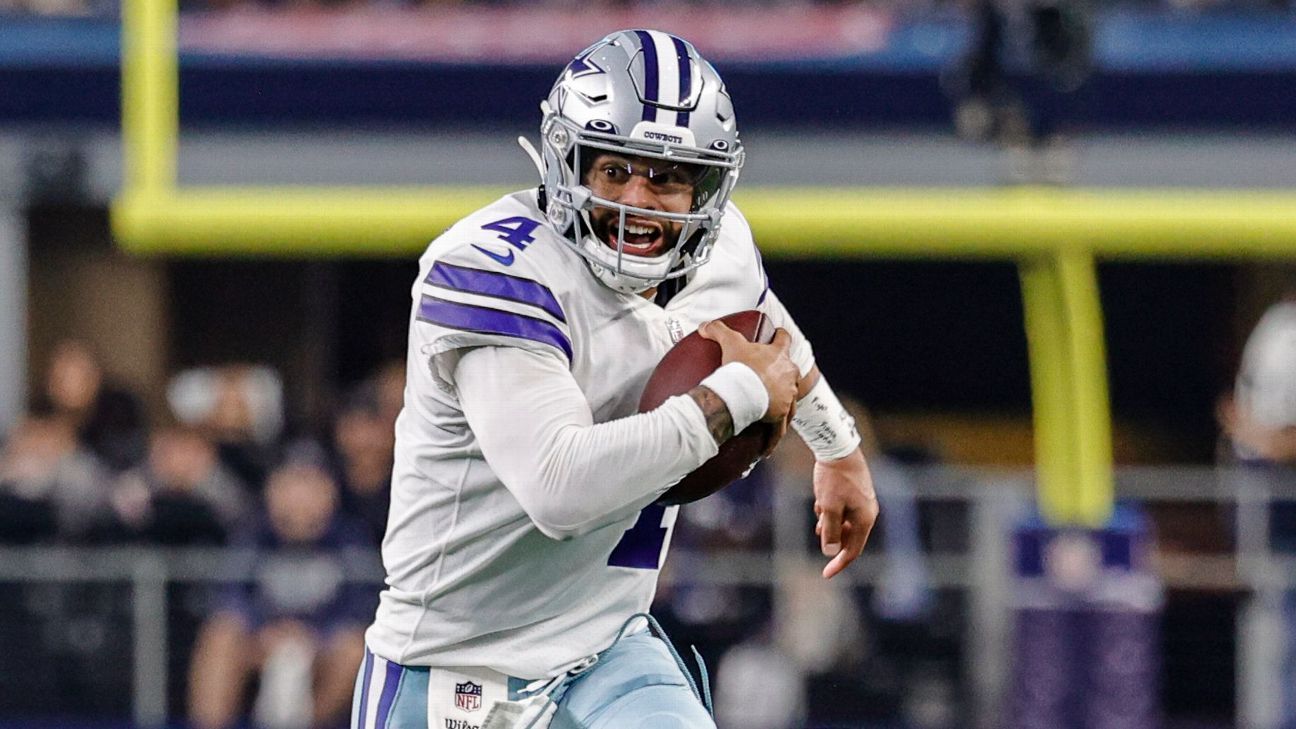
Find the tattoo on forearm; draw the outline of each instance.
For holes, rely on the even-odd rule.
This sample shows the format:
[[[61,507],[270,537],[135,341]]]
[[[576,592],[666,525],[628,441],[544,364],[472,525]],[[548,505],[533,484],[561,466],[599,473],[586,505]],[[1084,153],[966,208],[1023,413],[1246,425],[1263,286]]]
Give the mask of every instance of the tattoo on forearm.
[[[712,390],[703,386],[699,386],[692,389],[689,394],[700,407],[705,417],[710,432],[717,444],[721,444],[733,436],[733,422],[732,417],[724,401]]]

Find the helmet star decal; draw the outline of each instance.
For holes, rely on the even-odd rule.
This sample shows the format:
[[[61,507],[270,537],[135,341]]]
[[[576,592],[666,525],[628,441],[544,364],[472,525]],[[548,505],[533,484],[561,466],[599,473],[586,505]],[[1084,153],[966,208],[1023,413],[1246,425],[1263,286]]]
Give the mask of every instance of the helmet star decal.
[[[599,74],[605,74],[607,71],[591,60],[591,56],[606,44],[597,44],[574,58],[568,65],[566,69],[569,79],[575,79],[590,75]]]

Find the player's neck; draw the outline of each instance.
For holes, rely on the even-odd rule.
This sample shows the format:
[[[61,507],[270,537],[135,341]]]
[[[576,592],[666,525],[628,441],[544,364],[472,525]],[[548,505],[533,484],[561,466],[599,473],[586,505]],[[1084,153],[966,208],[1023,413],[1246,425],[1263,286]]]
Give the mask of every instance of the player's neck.
[[[658,288],[654,286],[647,289],[639,293],[640,296],[651,301],[655,296]]]

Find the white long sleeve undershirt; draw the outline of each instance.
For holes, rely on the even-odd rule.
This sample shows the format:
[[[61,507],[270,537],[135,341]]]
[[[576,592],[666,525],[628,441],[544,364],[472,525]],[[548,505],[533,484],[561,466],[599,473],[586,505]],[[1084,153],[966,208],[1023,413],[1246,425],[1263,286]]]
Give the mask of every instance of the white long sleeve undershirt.
[[[719,451],[700,408],[688,395],[675,396],[653,411],[596,424],[584,395],[563,362],[552,356],[515,347],[486,347],[469,350],[460,359],[453,373],[461,407],[489,465],[541,532],[554,539],[572,538],[623,519],[650,504],[668,488]]]

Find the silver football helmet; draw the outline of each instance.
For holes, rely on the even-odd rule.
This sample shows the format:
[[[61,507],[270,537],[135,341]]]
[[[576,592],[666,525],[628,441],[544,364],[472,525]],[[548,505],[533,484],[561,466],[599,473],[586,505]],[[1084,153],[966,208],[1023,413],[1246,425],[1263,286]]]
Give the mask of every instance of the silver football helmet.
[[[1238,405],[1246,410],[1252,420],[1268,428],[1296,427],[1296,302],[1285,301],[1271,307],[1262,317],[1249,337],[1244,348],[1241,366],[1235,387],[1235,397]]]
[[[639,293],[670,278],[684,276],[706,262],[719,231],[722,216],[745,157],[737,131],[732,102],[718,74],[688,42],[661,31],[626,30],[610,34],[573,58],[542,103],[541,152],[536,161],[543,179],[547,218],[588,262],[595,275],[608,286],[623,293]],[[693,200],[689,212],[675,213],[629,206],[593,195],[584,175],[599,154],[607,152],[675,164],[689,171]],[[650,218],[680,225],[679,237],[664,252],[653,256],[635,255],[626,249],[626,215]],[[597,207],[611,208],[618,217],[615,247],[594,235],[590,212]]]

